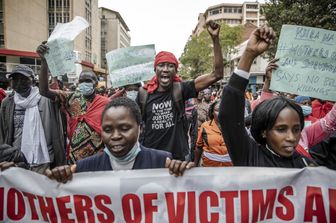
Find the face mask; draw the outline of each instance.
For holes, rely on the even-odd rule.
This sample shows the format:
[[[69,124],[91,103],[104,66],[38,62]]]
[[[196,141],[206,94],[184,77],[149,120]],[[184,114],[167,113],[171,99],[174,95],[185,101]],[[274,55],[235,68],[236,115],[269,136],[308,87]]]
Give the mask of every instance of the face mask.
[[[89,96],[90,95],[94,92],[93,83],[82,82],[84,83],[80,83],[78,87],[79,87],[79,91],[85,96]]]
[[[139,140],[140,132],[140,127],[139,125],[138,134],[137,140],[133,147],[125,156],[121,157],[116,157],[109,151],[107,147],[105,147],[104,151],[110,158],[110,159],[114,160],[119,163],[121,164],[126,163],[132,160],[134,160],[138,153],[141,151],[140,146]]]
[[[19,85],[21,86],[13,86],[14,92],[15,90],[18,94],[22,95],[24,95],[28,94],[29,91],[30,93],[31,87],[31,86]]]
[[[304,105],[301,105],[301,106],[303,113],[304,117],[309,116],[312,112],[312,107]]]
[[[127,97],[134,101],[136,100],[138,93],[138,91],[133,90],[131,91],[127,91],[126,93]]]

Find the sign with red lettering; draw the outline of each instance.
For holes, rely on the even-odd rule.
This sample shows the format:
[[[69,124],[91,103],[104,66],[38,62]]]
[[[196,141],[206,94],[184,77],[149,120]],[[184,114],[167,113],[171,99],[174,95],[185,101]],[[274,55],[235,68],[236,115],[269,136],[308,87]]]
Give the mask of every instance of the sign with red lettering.
[[[323,167],[299,169],[225,167],[227,168],[195,168],[186,172],[183,177],[175,177],[170,175],[166,169],[122,171],[94,172],[75,174],[71,182],[63,184],[50,180],[44,176],[18,168],[12,168],[0,173],[0,222],[109,222],[127,222],[134,223],[147,222],[186,222],[190,223],[205,222],[336,222],[336,172]]]

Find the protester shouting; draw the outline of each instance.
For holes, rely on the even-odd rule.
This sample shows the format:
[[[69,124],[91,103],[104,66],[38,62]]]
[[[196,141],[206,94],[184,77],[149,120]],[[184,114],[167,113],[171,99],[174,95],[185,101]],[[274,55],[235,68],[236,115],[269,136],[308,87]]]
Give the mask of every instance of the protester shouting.
[[[138,102],[141,108],[145,125],[143,145],[149,147],[171,152],[174,159],[184,160],[189,151],[187,131],[187,122],[185,116],[184,104],[187,99],[196,97],[198,92],[208,87],[219,80],[223,78],[223,61],[219,38],[220,26],[210,20],[207,24],[207,29],[212,39],[214,50],[214,70],[212,73],[203,75],[198,77],[194,80],[182,82],[180,77],[177,75],[178,61],[172,53],[163,51],[158,53],[155,58],[154,65],[154,70],[156,74],[139,92]],[[144,90],[148,93],[145,101],[140,96]]]
[[[250,69],[254,59],[265,51],[275,37],[274,29],[267,27],[262,27],[255,30],[250,37],[248,41],[247,46],[239,62],[237,70],[231,76],[228,84],[223,90],[219,114],[219,120],[226,145],[227,145],[232,161],[235,166],[253,166],[276,167],[301,168],[313,164],[312,160],[298,153],[295,149],[300,139],[300,135],[304,125],[304,119],[301,107],[294,102],[283,97],[279,97],[269,100],[263,102],[256,107],[252,115],[251,133],[254,139],[250,138],[244,126],[244,91],[248,83]]]
[[[171,160],[171,154],[168,152],[147,148],[139,144],[138,140],[140,133],[141,113],[137,104],[132,100],[126,97],[120,97],[108,103],[102,114],[102,139],[105,146],[104,152],[95,155],[82,160],[78,161],[76,165],[70,166],[62,166],[46,171],[46,175],[50,178],[55,179],[60,182],[65,182],[72,178],[72,174],[76,172],[99,171],[118,170],[145,169],[160,168],[169,168],[170,173],[178,176],[182,175],[185,170],[195,166],[192,162],[181,161],[179,160]]]

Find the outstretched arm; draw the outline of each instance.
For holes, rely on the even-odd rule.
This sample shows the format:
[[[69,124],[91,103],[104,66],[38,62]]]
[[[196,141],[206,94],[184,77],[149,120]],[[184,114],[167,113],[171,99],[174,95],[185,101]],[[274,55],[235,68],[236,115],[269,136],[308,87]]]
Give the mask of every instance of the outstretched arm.
[[[41,69],[39,75],[39,90],[41,95],[51,99],[54,100],[57,95],[57,93],[49,88],[48,79],[48,65],[47,63],[44,55],[46,54],[49,48],[48,47],[46,44],[46,41],[45,41],[41,44],[39,45],[36,51],[39,55],[41,59]]]
[[[243,54],[238,65],[238,69],[231,77],[227,86],[224,87],[218,116],[225,143],[226,143],[232,161],[235,166],[245,166],[250,165],[250,154],[252,149],[257,147],[252,144],[256,144],[249,136],[245,130],[244,119],[244,105],[245,103],[244,92],[248,82],[250,68],[254,59],[266,50],[271,42],[275,35],[271,28],[263,27],[255,30],[249,39],[246,49]]]
[[[211,37],[213,43],[214,57],[214,70],[212,73],[203,75],[196,78],[195,81],[195,87],[197,92],[198,92],[206,88],[219,80],[223,78],[223,57],[219,39],[219,36],[220,26],[216,23],[212,21],[208,21],[206,25],[209,33]]]

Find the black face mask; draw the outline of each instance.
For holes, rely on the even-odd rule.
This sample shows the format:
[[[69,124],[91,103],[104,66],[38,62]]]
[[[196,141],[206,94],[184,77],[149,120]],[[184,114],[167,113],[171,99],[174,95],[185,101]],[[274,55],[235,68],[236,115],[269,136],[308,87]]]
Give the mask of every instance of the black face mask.
[[[32,81],[28,78],[14,78],[11,83],[12,85],[13,90],[20,94],[21,95],[25,95],[29,93],[31,89],[32,85]]]
[[[15,91],[21,95],[25,95],[29,93],[31,89],[31,86],[25,86],[19,85],[21,86],[14,86],[12,87],[14,90]]]

